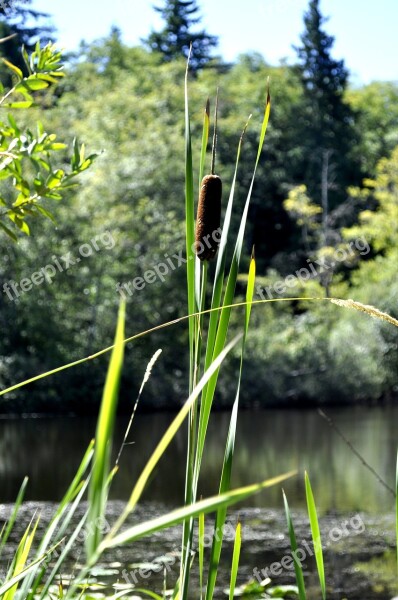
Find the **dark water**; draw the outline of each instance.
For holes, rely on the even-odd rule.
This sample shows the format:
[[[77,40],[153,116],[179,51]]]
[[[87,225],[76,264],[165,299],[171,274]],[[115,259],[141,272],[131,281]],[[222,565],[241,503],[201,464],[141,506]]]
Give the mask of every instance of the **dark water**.
[[[233,486],[245,485],[294,469],[299,471],[298,476],[283,484],[293,512],[299,546],[311,538],[305,512],[304,469],[309,472],[316,501],[321,517],[329,598],[357,600],[389,600],[396,592],[394,501],[393,494],[368,471],[341,438],[315,411],[316,410],[244,412],[240,415],[234,463]],[[42,515],[42,526],[50,517],[56,502],[62,497],[95,430],[94,419],[34,419],[0,420],[0,522],[6,519],[24,476],[29,475],[28,502],[22,508],[14,538],[15,545],[33,514],[38,510]],[[281,485],[262,493],[229,512],[229,525],[232,531],[239,517],[244,529],[239,583],[252,578],[254,569],[264,569],[289,554],[289,545],[281,499]],[[398,407],[327,410],[336,425],[387,485],[393,488],[398,434]],[[165,413],[136,416],[115,480],[108,512],[109,523],[115,522],[142,468],[173,416]],[[185,428],[179,434],[161,461],[138,510],[132,517],[132,523],[159,515],[182,503],[186,439]],[[181,528],[175,527],[128,547],[118,550],[104,559],[104,565],[115,571],[110,580],[123,583],[126,573],[134,573],[140,561],[156,561],[159,556],[177,554],[181,536]],[[216,493],[230,414],[218,413],[213,416],[209,429],[199,493],[204,496]],[[227,585],[233,543],[227,539],[215,598],[224,597],[221,589]],[[310,598],[319,598],[319,591],[313,557],[307,556],[304,567]],[[114,453],[119,449],[127,422],[118,420]],[[284,570],[280,576],[272,577],[274,583],[294,583],[294,573]],[[162,587],[161,577],[153,573],[145,586],[159,592]],[[80,548],[72,558],[78,562],[83,555]],[[9,558],[15,549],[11,540]]]
[[[299,475],[283,485],[292,507],[304,507],[303,473],[305,469],[309,472],[318,507],[323,510],[355,511],[360,510],[372,513],[385,513],[393,508],[393,496],[361,463],[337,434],[319,415],[316,410],[290,411],[244,412],[240,414],[234,462],[233,486],[249,484],[295,469],[299,470]],[[61,498],[73,476],[85,449],[95,432],[95,421],[91,419],[34,419],[0,420],[0,503],[12,502],[15,498],[24,475],[29,476],[28,500],[56,501]],[[398,407],[343,409],[327,411],[342,432],[388,485],[394,489],[395,467],[398,437]],[[169,414],[161,413],[136,417],[122,458],[120,471],[115,480],[111,498],[126,501],[142,468],[173,417]],[[170,506],[180,504],[183,496],[186,437],[184,427],[161,461],[144,498]],[[200,492],[203,496],[215,493],[217,489],[229,420],[229,413],[215,413],[209,427]],[[276,508],[282,506],[280,486],[266,491],[245,504],[249,506]],[[121,444],[127,421],[119,420],[117,424],[115,452]]]

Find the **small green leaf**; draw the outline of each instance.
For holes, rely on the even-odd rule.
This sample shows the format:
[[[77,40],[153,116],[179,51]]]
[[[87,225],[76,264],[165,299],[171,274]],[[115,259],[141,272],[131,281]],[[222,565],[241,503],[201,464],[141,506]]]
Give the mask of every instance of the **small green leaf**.
[[[67,146],[65,143],[57,142],[55,143],[53,143],[48,146],[47,147],[48,150],[58,151],[67,148]]]
[[[59,169],[55,173],[51,173],[47,179],[46,183],[46,187],[51,190],[52,189],[59,186],[65,174],[63,170]]]
[[[37,211],[41,213],[44,216],[49,219],[55,224],[56,224],[56,222],[55,218],[52,213],[43,207],[38,204],[35,207]]]
[[[319,525],[315,503],[309,478],[307,472],[305,472],[305,483],[307,503],[308,512],[310,523],[315,555],[321,590],[323,600],[326,600],[326,588],[324,567],[322,546]]]
[[[8,108],[21,109],[25,109],[31,107],[33,103],[33,100],[28,100],[24,101],[19,101],[10,103],[5,105]]]
[[[283,490],[283,498],[289,533],[290,543],[292,554],[297,585],[298,585],[298,592],[300,600],[306,600],[306,595],[304,577],[302,568],[301,563],[297,556],[297,552],[298,548],[296,538],[293,522],[291,515],[290,510],[286,496]]]
[[[35,92],[39,90],[44,90],[49,87],[49,82],[32,75],[32,76],[27,79],[26,79],[19,84],[20,85],[21,85],[25,84],[30,91]]]
[[[9,228],[1,221],[0,222],[0,227],[13,241],[17,242],[18,240],[18,239],[14,232]]]
[[[233,600],[235,590],[238,571],[240,554],[241,546],[241,523],[239,522],[236,529],[235,537],[233,554],[231,572],[230,587],[229,600]]]
[[[20,129],[19,129],[15,120],[12,114],[8,114],[8,120],[15,132],[15,134],[19,136],[21,133]]]
[[[22,79],[23,78],[23,74],[21,70],[22,69],[20,69],[4,58],[2,58],[2,60],[7,67],[17,75],[19,79]]]

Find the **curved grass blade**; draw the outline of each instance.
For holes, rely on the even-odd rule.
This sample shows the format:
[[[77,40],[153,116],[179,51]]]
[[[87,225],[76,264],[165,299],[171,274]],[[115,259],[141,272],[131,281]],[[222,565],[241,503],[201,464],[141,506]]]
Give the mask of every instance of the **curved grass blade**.
[[[315,555],[317,568],[323,600],[326,600],[326,589],[324,565],[323,557],[322,544],[320,533],[319,525],[315,503],[309,478],[307,472],[305,474],[305,484],[307,504],[308,512],[310,523]]]
[[[233,554],[231,572],[229,600],[233,600],[234,597],[237,578],[239,564],[241,545],[241,523],[239,522],[236,529]]]
[[[43,535],[36,554],[37,557],[42,555],[48,550],[49,546],[58,543],[60,539],[64,536],[74,514],[79,505],[82,498],[87,487],[88,483],[82,480],[91,461],[94,451],[94,440],[89,445],[81,462],[75,476]],[[38,574],[39,564],[36,569],[33,569],[25,579],[20,591],[21,595],[29,600],[31,600],[46,571],[41,566]],[[69,505],[73,501],[72,507]]]
[[[11,579],[4,582],[0,587],[0,597],[12,588],[28,575],[31,571],[31,570],[36,568],[36,566],[46,560],[49,555],[56,549],[60,542],[54,546],[47,552],[42,556],[36,559],[30,563],[27,567],[22,570],[15,576]]]
[[[81,531],[87,520],[87,512],[80,520],[78,524],[74,528],[73,532],[70,538],[63,549],[49,575],[47,579],[45,584],[37,596],[40,600],[45,600],[49,597],[48,592],[50,587],[53,583],[55,578],[60,571],[69,553],[73,547]],[[36,585],[36,589],[31,591],[35,594],[37,590],[37,586]],[[32,599],[34,596],[32,593]]]
[[[20,542],[6,579],[12,580],[16,578],[20,573],[24,571],[36,532],[40,520],[39,516],[31,532],[31,523],[29,524]],[[3,600],[13,600],[18,588],[18,582],[4,594]]]
[[[105,384],[97,426],[93,466],[88,495],[89,506],[88,523],[88,534],[86,540],[86,551],[89,559],[93,556],[101,540],[101,531],[97,524],[104,518],[106,507],[108,491],[107,481],[109,477],[110,471],[111,440],[113,432],[115,416],[118,398],[118,392],[123,362],[124,346],[125,302],[121,301],[119,311],[116,332],[114,349],[112,353]]]
[[[149,590],[142,588],[134,588],[134,592],[140,593],[151,598],[155,600],[163,600],[162,596],[159,595]]]
[[[29,478],[25,477],[22,483],[21,487],[19,491],[10,517],[4,528],[0,537],[0,556],[3,549],[6,543],[13,528],[18,515],[19,509],[23,501],[26,489],[28,483],[28,479]]]
[[[133,526],[116,535],[104,539],[100,547],[101,551],[123,545],[142,538],[148,535],[180,523],[189,518],[195,517],[202,513],[206,514],[215,510],[221,506],[226,505],[231,505],[243,500],[267,488],[277,484],[296,474],[296,470],[264,481],[258,484],[247,486],[234,490],[222,495],[217,495],[173,511],[162,516]]]
[[[361,312],[365,312],[369,315],[388,322],[398,328],[398,320],[385,313],[378,311],[375,307],[371,307],[373,311],[368,310],[364,311],[362,304],[352,301],[348,307],[345,300],[337,298],[321,297],[308,297],[301,297],[276,298],[253,301],[252,305],[256,306],[268,303],[279,302],[326,302],[335,304],[342,307],[353,308]],[[206,310],[187,314],[170,321],[167,321],[124,339],[124,344],[130,343],[153,333],[199,316],[208,314],[219,313],[223,310],[228,308],[232,310],[246,305],[246,302],[239,302],[221,306],[214,306]],[[22,381],[0,391],[0,397],[27,385],[69,369],[93,360],[110,352],[115,348],[113,344],[90,355],[69,363],[60,366]]]
[[[185,419],[204,386],[214,372],[239,340],[241,336],[237,336],[224,350],[205,373],[181,409],[168,428],[148,461],[136,483],[132,493],[124,511],[117,521],[107,538],[115,535],[128,516],[135,508],[153,471]]]
[[[284,504],[288,527],[291,548],[294,565],[295,572],[297,585],[298,586],[299,600],[306,600],[306,594],[303,571],[302,568],[301,563],[297,557],[297,552],[298,548],[296,538],[294,527],[287,499],[285,494],[283,490],[283,498]]]

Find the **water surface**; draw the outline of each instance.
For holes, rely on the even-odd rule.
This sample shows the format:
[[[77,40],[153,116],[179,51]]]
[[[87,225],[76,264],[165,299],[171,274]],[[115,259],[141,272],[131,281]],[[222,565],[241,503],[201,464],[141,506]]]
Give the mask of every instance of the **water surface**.
[[[233,474],[233,486],[245,485],[295,469],[299,470],[299,475],[284,485],[291,506],[301,508],[306,504],[302,476],[305,469],[309,471],[318,507],[323,511],[365,511],[371,513],[385,513],[393,508],[393,495],[366,469],[341,438],[315,410],[270,410],[241,412],[239,419]],[[15,499],[22,479],[26,475],[30,478],[27,496],[29,500],[56,501],[61,498],[73,476],[85,449],[95,432],[95,419],[70,418],[54,419],[0,419],[0,503],[11,502]],[[396,453],[398,436],[398,407],[371,408],[327,409],[328,413],[342,432],[377,473],[390,487],[394,487]],[[173,417],[167,413],[136,415],[122,458],[120,471],[115,480],[111,495],[113,499],[126,500],[142,468]],[[175,507],[182,502],[184,488],[186,433],[184,425],[158,466],[144,499]],[[215,413],[210,422],[199,493],[204,496],[217,492],[218,484],[229,421],[229,413]],[[281,486],[267,490],[249,501],[245,505],[272,508],[281,507]],[[128,419],[118,419],[116,429],[115,452],[120,448]]]

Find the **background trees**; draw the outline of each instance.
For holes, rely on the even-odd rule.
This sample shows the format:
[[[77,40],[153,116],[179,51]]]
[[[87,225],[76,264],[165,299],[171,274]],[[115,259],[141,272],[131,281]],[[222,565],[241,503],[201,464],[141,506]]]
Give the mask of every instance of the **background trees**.
[[[117,284],[128,283],[183,248],[184,178],[184,109],[181,96],[186,63],[180,52],[171,60],[147,47],[127,47],[116,28],[108,37],[83,46],[77,60],[71,61],[66,82],[55,96],[45,94],[31,110],[30,120],[42,120],[44,129],[54,130],[65,143],[73,143],[72,133],[87,141],[91,151],[102,153],[84,177],[84,187],[69,190],[55,212],[56,224],[45,220],[32,238],[25,237],[16,245],[3,235],[0,239],[0,318],[3,335],[0,341],[0,383],[2,387],[83,356],[111,344],[118,298]],[[364,236],[373,246],[368,254],[342,263],[329,283],[331,296],[352,297],[396,312],[396,239],[395,235],[397,115],[398,85],[382,82],[351,91],[348,86],[345,66],[331,57],[332,40],[323,30],[318,2],[312,1],[307,18],[299,68],[269,65],[257,54],[245,54],[227,68],[198,68],[190,84],[194,162],[199,156],[203,110],[207,99],[220,87],[220,104],[217,167],[225,183],[223,207],[227,198],[240,134],[250,113],[257,124],[262,118],[266,77],[271,76],[272,112],[265,152],[259,166],[245,243],[256,245],[258,283],[265,287],[298,270],[330,244],[333,250],[356,236]],[[253,310],[254,329],[248,344],[247,376],[250,381],[246,401],[273,402],[362,401],[364,386],[370,399],[395,393],[397,340],[383,326],[330,306],[293,302]],[[157,377],[149,381],[148,396],[156,406],[177,406],[185,389],[185,357],[186,327],[180,325],[145,338],[128,350],[123,397],[126,408],[142,378],[142,366],[158,347],[165,349],[157,365]],[[103,363],[99,361],[52,378],[50,388],[36,385],[1,399],[0,410],[91,411],[103,381]],[[183,266],[129,296],[127,332],[132,334],[186,313]],[[103,249],[13,301],[2,291],[5,281],[19,281],[68,251],[75,255],[81,245],[109,231],[115,242],[113,248]],[[242,207],[257,148],[256,125],[247,129],[238,175],[236,207]],[[336,246],[322,236],[322,156],[316,143],[330,152],[327,182],[329,216],[335,212]],[[319,276],[281,294],[286,296],[323,296],[322,280]],[[230,402],[227,375],[219,402]],[[358,166],[372,182],[358,179]],[[346,342],[354,337],[357,341],[352,351]],[[309,60],[313,48],[316,62]],[[309,117],[316,110],[317,120]],[[0,119],[7,122],[7,112]]]

